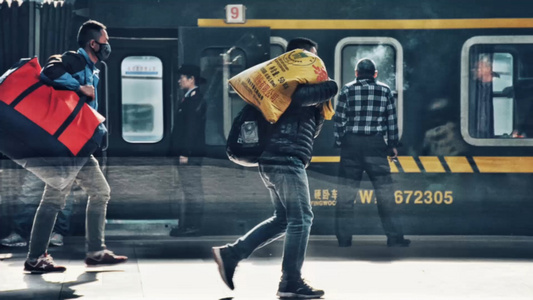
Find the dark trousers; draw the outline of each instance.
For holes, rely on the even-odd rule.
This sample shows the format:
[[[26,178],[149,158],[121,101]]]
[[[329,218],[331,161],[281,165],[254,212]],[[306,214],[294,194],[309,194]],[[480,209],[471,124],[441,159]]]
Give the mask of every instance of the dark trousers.
[[[178,227],[183,229],[188,228],[201,228],[204,209],[204,195],[202,181],[202,175],[201,171],[202,159],[201,157],[188,157],[188,164],[183,164],[178,166],[178,174],[182,189],[184,194],[184,198],[180,206],[180,210]]]
[[[373,185],[377,201],[378,212],[386,235],[390,238],[403,237],[401,223],[394,211],[396,207],[393,194],[393,187],[389,164],[387,160],[387,148],[382,135],[364,136],[352,134],[348,134],[342,139],[341,157],[339,175],[339,196],[336,207],[336,235],[340,244],[351,244],[351,240],[354,226],[354,201],[360,188],[363,172],[367,173]]]

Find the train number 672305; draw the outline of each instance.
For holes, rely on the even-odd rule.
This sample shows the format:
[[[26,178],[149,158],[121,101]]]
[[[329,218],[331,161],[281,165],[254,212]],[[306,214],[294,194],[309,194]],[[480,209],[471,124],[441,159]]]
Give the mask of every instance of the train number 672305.
[[[432,191],[410,190],[398,190],[394,192],[395,198],[395,203],[398,204],[446,204],[448,205],[453,203],[453,191]]]

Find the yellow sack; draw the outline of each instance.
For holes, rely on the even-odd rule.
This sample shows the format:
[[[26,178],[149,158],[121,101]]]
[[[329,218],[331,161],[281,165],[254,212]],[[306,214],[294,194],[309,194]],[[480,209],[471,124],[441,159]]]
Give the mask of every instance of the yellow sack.
[[[271,123],[275,123],[290,105],[292,95],[298,84],[310,84],[322,82],[328,80],[328,75],[323,62],[319,57],[307,51],[300,49],[296,49],[292,51],[285,53],[275,58],[250,68],[231,78],[228,82],[243,100],[259,109],[267,121]],[[323,104],[323,114],[326,119],[330,120],[334,113],[331,100]]]

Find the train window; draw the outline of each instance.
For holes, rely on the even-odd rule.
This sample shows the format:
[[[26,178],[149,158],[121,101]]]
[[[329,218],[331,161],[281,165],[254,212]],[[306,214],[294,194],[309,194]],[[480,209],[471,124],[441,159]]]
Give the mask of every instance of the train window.
[[[202,72],[207,81],[204,96],[207,104],[206,129],[206,139],[205,141],[207,145],[225,145],[227,135],[231,126],[232,121],[244,105],[244,103],[238,95],[231,89],[227,83],[229,78],[245,70],[246,62],[246,53],[240,48],[233,47],[231,48],[208,48],[203,50],[200,61]]]
[[[288,43],[284,38],[278,37],[270,37],[270,56],[271,58],[275,58],[279,56],[285,52]]]
[[[533,66],[529,61],[533,53],[533,37],[522,37],[488,36],[486,37],[474,37],[465,42],[462,54],[461,99],[461,129],[466,141],[473,145],[484,146],[512,146],[533,145],[533,123],[530,117],[533,107],[533,83],[532,72]]]
[[[354,80],[355,80],[355,69],[357,61],[363,58],[370,58],[375,62],[378,70],[378,80],[388,85],[396,96],[397,102],[398,123],[400,138],[403,131],[403,49],[400,44],[396,39],[385,37],[349,37],[343,39],[337,44],[335,54],[335,79],[342,86]]]
[[[125,58],[121,64],[122,104],[122,135],[125,141],[132,143],[155,143],[160,141],[163,136],[163,84],[162,73],[163,69],[161,60],[153,56],[131,56]]]

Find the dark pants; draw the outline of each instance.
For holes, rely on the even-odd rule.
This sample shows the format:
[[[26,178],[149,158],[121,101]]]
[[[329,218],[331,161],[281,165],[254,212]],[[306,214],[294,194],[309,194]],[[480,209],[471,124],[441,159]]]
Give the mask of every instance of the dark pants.
[[[202,157],[188,157],[188,164],[178,165],[178,174],[184,194],[184,198],[180,206],[180,210],[178,227],[183,229],[190,228],[201,228],[204,209],[204,195],[202,181],[202,175],[201,171],[202,161]]]
[[[265,185],[269,190],[274,208],[273,216],[259,224],[229,247],[238,259],[245,259],[255,250],[277,239],[285,234],[285,239],[282,266],[283,280],[299,280],[301,276],[301,270],[305,256],[313,218],[310,201],[309,186],[304,164],[296,157],[283,157],[283,164],[259,163],[259,171]]]
[[[363,172],[366,172],[373,184],[376,196],[378,212],[386,235],[390,238],[396,238],[403,237],[401,223],[394,211],[396,207],[394,200],[392,185],[392,181],[389,164],[387,160],[387,147],[381,135],[367,136],[363,136],[351,134],[347,134],[342,141],[340,169],[339,172],[339,196],[336,208],[336,235],[340,244],[350,245],[354,226],[354,201],[360,188]]]

